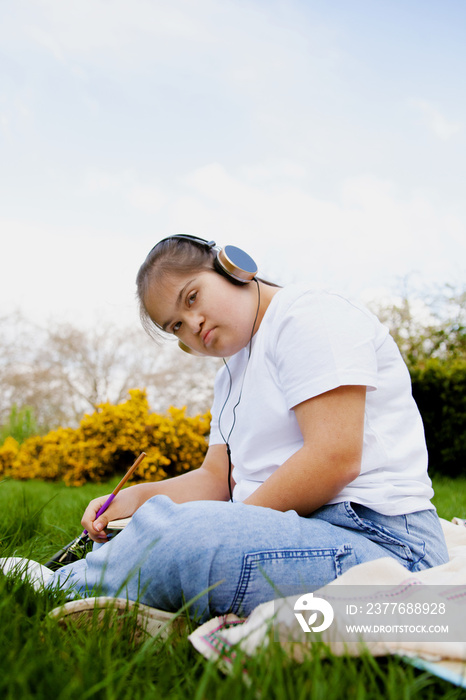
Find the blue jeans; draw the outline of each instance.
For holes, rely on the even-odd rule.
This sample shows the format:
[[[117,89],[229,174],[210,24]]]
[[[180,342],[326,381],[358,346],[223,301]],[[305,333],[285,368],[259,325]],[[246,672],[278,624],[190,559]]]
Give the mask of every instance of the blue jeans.
[[[247,615],[259,604],[282,595],[306,593],[321,587],[357,564],[387,556],[395,558],[411,572],[448,562],[448,555],[440,523],[435,510],[428,510],[397,516],[386,516],[358,504],[347,502],[324,506],[307,517],[300,517],[293,510],[283,513],[272,509],[236,503],[203,501],[175,504],[168,497],[160,495],[152,498],[137,510],[128,526],[112,540],[88,554],[86,558],[64,567],[56,572],[50,584],[69,587],[82,596],[98,595],[123,596],[163,610],[176,611],[186,602],[198,597],[190,607],[190,614],[200,621],[228,612]]]

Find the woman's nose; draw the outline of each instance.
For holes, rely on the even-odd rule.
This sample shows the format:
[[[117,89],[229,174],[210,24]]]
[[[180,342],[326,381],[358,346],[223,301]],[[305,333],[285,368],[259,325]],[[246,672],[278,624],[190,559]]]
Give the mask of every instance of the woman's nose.
[[[197,334],[201,331],[204,320],[201,314],[197,313],[189,312],[187,320],[186,318],[186,323],[189,329],[193,334]]]

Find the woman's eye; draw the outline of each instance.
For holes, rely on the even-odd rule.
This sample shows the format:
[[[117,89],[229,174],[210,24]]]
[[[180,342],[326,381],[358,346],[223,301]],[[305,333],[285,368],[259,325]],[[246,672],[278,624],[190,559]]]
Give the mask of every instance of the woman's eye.
[[[181,322],[177,322],[177,323],[173,325],[172,330],[173,333],[175,333],[179,330],[181,326]]]
[[[191,306],[195,301],[197,296],[197,292],[192,292],[188,297],[187,302],[188,306]]]

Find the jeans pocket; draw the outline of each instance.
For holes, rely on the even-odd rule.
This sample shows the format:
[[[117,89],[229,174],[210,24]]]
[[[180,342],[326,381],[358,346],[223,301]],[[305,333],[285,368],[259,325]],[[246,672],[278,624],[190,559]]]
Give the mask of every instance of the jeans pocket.
[[[235,594],[230,607],[230,611],[240,615],[248,615],[258,604],[284,596],[295,595],[310,592],[319,588],[339,576],[357,563],[352,545],[345,544],[340,546],[321,548],[272,550],[245,554],[243,558],[243,565]]]
[[[411,564],[415,560],[417,561],[419,557],[414,555],[409,542],[412,538],[409,534],[406,528],[406,524],[402,525],[402,519],[405,520],[405,516],[379,516],[385,521],[392,519],[396,532],[391,528],[377,521],[379,514],[366,507],[353,502],[345,502],[345,507],[347,514],[351,519],[355,527],[364,533],[367,538],[381,546],[397,557]],[[419,540],[416,544],[416,549],[424,548],[424,543]],[[400,527],[407,532],[400,531]]]

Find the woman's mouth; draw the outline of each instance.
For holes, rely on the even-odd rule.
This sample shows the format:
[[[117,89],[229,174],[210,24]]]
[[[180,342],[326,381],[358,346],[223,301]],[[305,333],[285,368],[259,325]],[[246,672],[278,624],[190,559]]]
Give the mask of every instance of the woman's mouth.
[[[205,346],[207,346],[212,336],[212,333],[213,329],[209,329],[204,335],[203,333],[202,339]]]

